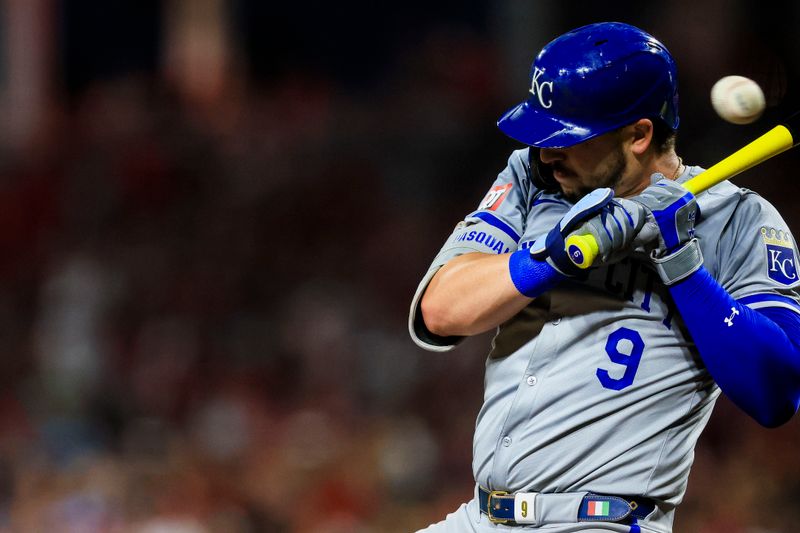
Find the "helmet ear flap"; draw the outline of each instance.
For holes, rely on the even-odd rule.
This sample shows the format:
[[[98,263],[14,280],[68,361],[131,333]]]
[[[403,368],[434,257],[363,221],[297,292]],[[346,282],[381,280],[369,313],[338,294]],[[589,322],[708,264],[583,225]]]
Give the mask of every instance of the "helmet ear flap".
[[[541,149],[534,147],[529,147],[529,162],[531,170],[531,179],[533,184],[536,188],[549,193],[554,193],[560,190],[559,186],[553,175],[550,167],[542,163],[539,154]]]

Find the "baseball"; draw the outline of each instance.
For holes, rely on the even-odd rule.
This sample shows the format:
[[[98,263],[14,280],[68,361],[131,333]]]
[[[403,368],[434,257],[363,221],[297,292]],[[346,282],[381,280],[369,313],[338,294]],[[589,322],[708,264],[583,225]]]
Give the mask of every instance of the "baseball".
[[[748,124],[759,118],[765,109],[765,96],[760,86],[754,81],[743,76],[731,75],[722,78],[715,83],[711,90],[711,102],[714,109],[724,120],[736,124]]]

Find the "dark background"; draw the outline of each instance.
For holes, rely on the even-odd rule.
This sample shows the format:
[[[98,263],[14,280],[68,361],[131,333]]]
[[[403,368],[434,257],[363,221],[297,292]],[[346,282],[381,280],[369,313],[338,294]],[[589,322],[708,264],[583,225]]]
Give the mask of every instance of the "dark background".
[[[471,496],[471,436],[482,395],[482,372],[489,336],[470,339],[450,354],[423,353],[405,331],[408,306],[417,283],[453,225],[476,206],[516,145],[495,129],[496,118],[526,96],[529,64],[540,47],[562,32],[593,21],[614,20],[636,24],[664,41],[678,61],[682,119],[677,150],[687,163],[708,166],[762,133],[797,107],[800,49],[793,30],[800,18],[798,3],[706,0],[660,2],[452,1],[421,3],[334,2],[6,0],[0,16],[0,242],[0,531],[381,532],[410,532],[442,518]],[[777,430],[762,429],[722,398],[698,446],[686,500],[677,515],[676,532],[795,532],[800,521],[800,436],[796,420]],[[764,87],[769,108],[755,124],[734,127],[716,116],[708,103],[712,83],[728,73],[752,77]],[[799,152],[788,152],[734,179],[758,191],[779,209],[791,228],[800,228],[795,198]]]

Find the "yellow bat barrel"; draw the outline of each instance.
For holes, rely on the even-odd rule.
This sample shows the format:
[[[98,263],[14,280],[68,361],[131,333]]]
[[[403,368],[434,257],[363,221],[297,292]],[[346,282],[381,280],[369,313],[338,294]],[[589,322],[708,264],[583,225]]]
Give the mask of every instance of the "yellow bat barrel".
[[[795,139],[800,128],[800,113],[795,113],[782,124],[777,126],[727,157],[684,183],[685,188],[695,195],[764,161],[791,148],[797,143]],[[566,250],[573,263],[580,268],[584,269],[588,268],[593,264],[598,252],[597,242],[591,234],[580,235],[572,233],[565,241]]]

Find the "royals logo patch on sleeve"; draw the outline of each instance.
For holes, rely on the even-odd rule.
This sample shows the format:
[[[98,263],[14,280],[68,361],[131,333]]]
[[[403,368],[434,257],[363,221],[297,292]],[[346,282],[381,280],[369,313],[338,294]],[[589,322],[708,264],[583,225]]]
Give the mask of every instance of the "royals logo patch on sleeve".
[[[770,278],[779,283],[786,285],[792,285],[798,281],[798,277],[795,250],[792,242],[791,235],[787,232],[769,227],[762,227],[760,230],[761,237],[766,247],[767,255],[767,270]]]

